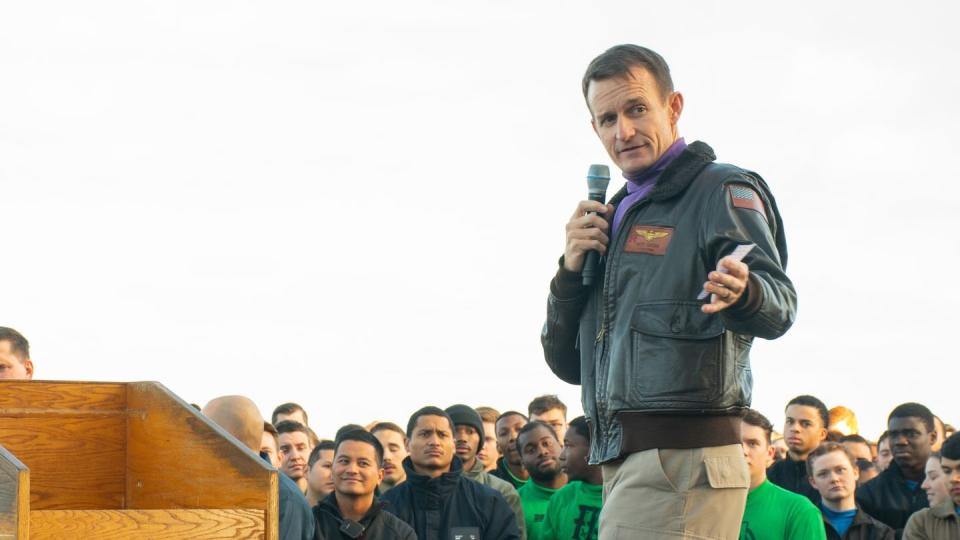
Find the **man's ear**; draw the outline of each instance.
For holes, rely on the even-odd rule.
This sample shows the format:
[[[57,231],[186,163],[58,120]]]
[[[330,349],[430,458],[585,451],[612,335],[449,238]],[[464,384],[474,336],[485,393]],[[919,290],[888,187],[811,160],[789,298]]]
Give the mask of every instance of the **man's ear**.
[[[774,457],[776,453],[776,449],[771,445],[767,445],[767,460],[765,468],[769,468],[774,462]]]
[[[669,96],[667,105],[670,110],[670,115],[671,125],[675,126],[678,122],[683,110],[684,102],[682,94],[678,91],[673,93]]]
[[[24,368],[25,366],[27,380],[32,380],[34,371],[34,367],[30,358],[23,361]]]

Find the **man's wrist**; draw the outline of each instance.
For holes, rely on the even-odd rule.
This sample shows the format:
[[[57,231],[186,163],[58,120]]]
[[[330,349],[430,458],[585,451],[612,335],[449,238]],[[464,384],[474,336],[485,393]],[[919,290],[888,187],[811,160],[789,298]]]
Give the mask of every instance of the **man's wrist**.
[[[559,266],[557,272],[551,282],[550,289],[554,297],[561,300],[566,300],[575,298],[582,294],[584,287],[582,283],[582,276],[580,272],[575,272],[567,269],[564,265],[564,256],[559,259]]]

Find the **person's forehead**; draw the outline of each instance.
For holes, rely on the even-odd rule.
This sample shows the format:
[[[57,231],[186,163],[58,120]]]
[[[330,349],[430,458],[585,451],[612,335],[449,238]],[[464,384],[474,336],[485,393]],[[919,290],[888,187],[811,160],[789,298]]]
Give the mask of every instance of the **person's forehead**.
[[[417,430],[430,429],[441,431],[450,431],[450,421],[445,417],[437,415],[422,415],[417,420],[415,426]]]
[[[541,426],[537,426],[519,436],[522,440],[522,444],[526,444],[530,442],[539,442],[546,438],[554,440],[555,438],[548,428]]]
[[[271,433],[264,431],[261,438],[262,440],[262,444],[268,444],[271,446],[276,446],[276,441]]]
[[[659,97],[659,88],[656,80],[648,70],[641,66],[632,66],[627,75],[614,77],[598,80],[592,80],[588,87],[587,100],[595,114],[600,109],[614,106],[622,101],[633,98],[637,98],[650,100]]]
[[[502,426],[507,427],[513,427],[511,428],[521,427],[527,423],[525,419],[521,415],[517,414],[513,414],[502,418],[496,423],[497,428]]]
[[[845,453],[840,451],[832,451],[820,456],[816,457],[813,464],[813,468],[814,472],[826,469],[830,469],[842,465],[850,466],[851,464]]]
[[[798,404],[794,404],[787,407],[786,412],[786,416],[790,418],[799,419],[815,420],[820,418],[818,409],[811,406]]]
[[[940,462],[941,466],[953,469],[957,469],[960,468],[960,460],[956,460],[947,458],[941,455]]]
[[[286,443],[297,444],[301,443],[305,443],[309,440],[307,434],[299,431],[294,431],[292,432],[281,433],[279,437],[281,444]]]
[[[391,429],[382,429],[374,433],[374,436],[382,443],[380,444],[386,445],[391,443],[396,444],[403,444],[403,438],[400,434],[396,432]]]
[[[563,411],[559,408],[553,408],[531,417],[533,418],[545,420],[563,420],[564,416]]]
[[[894,417],[889,419],[888,426],[889,431],[896,431],[908,429],[916,429],[922,431],[926,431],[926,427],[922,419],[918,417],[910,416],[908,417]]]
[[[758,426],[755,426],[746,422],[741,422],[741,432],[743,440],[757,440],[766,441],[766,434],[762,428]]]
[[[359,441],[348,440],[341,442],[337,450],[337,456],[348,456],[356,458],[363,457],[373,458],[376,454],[374,447],[366,442]],[[329,456],[324,459],[333,460],[333,450],[322,451],[323,452],[329,452]]]

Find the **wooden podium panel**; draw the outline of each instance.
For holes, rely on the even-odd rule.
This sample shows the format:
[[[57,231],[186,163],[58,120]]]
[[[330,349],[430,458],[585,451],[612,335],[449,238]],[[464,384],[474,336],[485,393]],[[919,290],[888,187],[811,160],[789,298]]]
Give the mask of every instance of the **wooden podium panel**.
[[[0,452],[0,538],[276,538],[278,525],[278,472],[257,455],[157,382],[105,383],[30,381],[0,381],[0,444],[10,452]]]
[[[8,451],[0,445],[0,538],[28,538],[29,522],[29,476],[27,467]]]

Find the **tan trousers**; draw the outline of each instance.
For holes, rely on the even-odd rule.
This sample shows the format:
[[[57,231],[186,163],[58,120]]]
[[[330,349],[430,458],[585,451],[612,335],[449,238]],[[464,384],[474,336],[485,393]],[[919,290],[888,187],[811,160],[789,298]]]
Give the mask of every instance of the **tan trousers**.
[[[734,540],[738,538],[749,485],[749,471],[743,456],[742,445],[736,445],[682,450],[654,449],[631,454],[621,463],[603,466],[604,502],[600,517],[599,540],[691,539]]]

